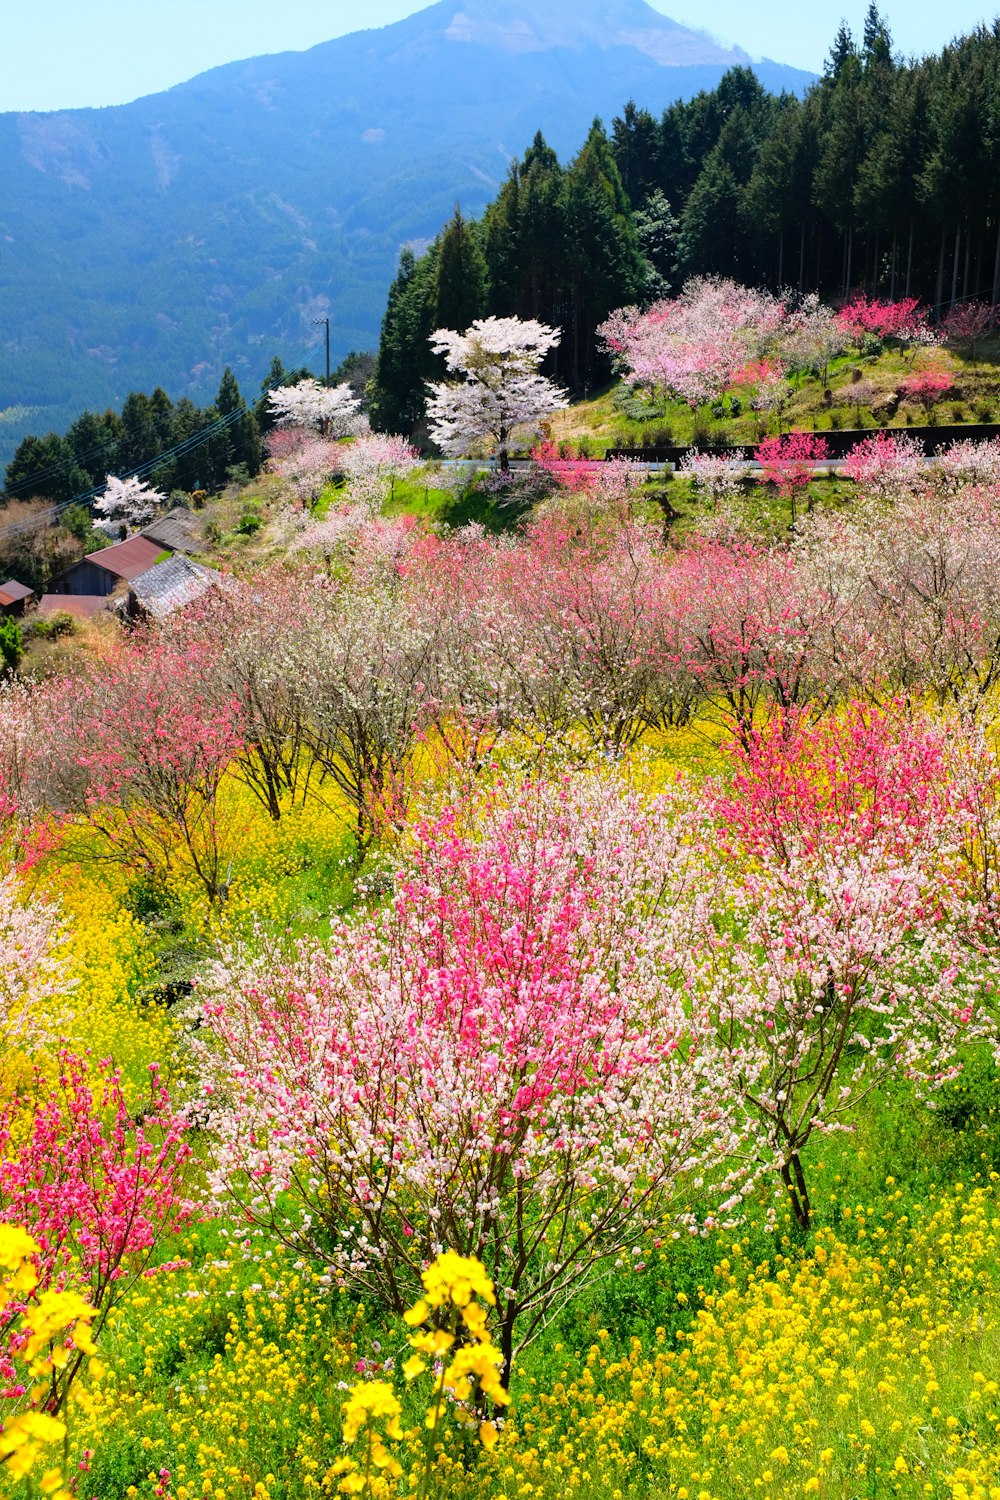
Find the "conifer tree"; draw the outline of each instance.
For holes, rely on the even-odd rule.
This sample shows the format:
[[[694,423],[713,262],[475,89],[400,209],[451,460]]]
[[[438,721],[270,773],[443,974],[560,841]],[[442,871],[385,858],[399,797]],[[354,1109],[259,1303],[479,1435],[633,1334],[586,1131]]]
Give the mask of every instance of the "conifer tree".
[[[485,259],[472,227],[462,215],[460,206],[456,205],[455,212],[441,235],[434,283],[435,321],[437,325],[464,330],[485,313],[487,302],[487,272]]]

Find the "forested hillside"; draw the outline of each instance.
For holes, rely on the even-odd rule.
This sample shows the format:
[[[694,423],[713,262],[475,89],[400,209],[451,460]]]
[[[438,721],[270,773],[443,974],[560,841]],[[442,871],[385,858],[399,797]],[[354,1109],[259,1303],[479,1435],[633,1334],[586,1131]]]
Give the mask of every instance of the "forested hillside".
[[[455,216],[420,260],[405,251],[383,322],[375,412],[386,427],[410,427],[421,420],[423,380],[435,372],[425,343],[428,331],[487,314],[536,317],[564,329],[557,376],[579,394],[607,373],[593,331],[612,308],[631,301],[646,302],[673,290],[692,274],[719,273],[751,285],[787,286],[836,300],[857,289],[884,296],[918,296],[940,317],[959,301],[1000,299],[1000,22],[957,41],[938,55],[907,64],[896,57],[886,24],[872,3],[860,41],[840,26],[823,76],[803,97],[769,93],[747,67],[733,68],[716,88],[654,114],[630,101],[607,133],[596,121],[577,155],[564,167],[540,134],[512,166],[498,195],[473,225]]]

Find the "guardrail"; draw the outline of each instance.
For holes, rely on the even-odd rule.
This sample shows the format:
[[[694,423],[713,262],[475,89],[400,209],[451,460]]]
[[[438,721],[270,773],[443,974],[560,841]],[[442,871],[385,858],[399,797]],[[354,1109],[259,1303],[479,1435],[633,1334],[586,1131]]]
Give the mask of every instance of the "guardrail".
[[[952,423],[954,424],[854,429],[828,429],[816,433],[827,442],[829,461],[836,462],[845,458],[859,442],[883,433],[893,436],[904,435],[915,438],[921,443],[926,457],[930,457],[959,441],[987,441],[1000,438],[1000,424]],[[679,464],[691,452],[705,452],[721,456],[750,458],[756,445],[752,443],[710,445],[650,445],[632,448],[621,447],[607,450],[606,459],[628,459],[646,464]]]

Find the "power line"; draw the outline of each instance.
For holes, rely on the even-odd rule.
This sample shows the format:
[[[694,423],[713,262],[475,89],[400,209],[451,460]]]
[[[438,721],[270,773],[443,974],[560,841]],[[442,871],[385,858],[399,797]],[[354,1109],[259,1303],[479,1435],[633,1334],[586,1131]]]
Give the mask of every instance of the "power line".
[[[37,484],[64,472],[75,463],[84,466],[87,460],[95,456],[105,448],[107,442],[99,441],[81,453],[72,452],[66,457],[38,470],[13,484],[4,486],[3,494],[8,497],[15,496]],[[262,386],[263,395],[281,383],[273,381]],[[307,355],[311,355],[321,345],[317,342],[307,350]],[[97,493],[104,488],[103,484],[96,487],[93,493]],[[67,503],[79,503],[75,500]],[[122,474],[121,478],[130,477]],[[115,441],[109,437],[108,442]]]
[[[247,415],[248,410],[245,403],[231,413],[191,435],[163,453],[118,477],[123,478],[146,478],[158,468],[178,457],[190,452]],[[41,522],[53,520],[74,505],[90,506],[106,487],[103,483],[65,501],[52,505],[30,517],[0,527],[0,537],[7,536],[35,529]],[[275,388],[276,382],[267,388]]]

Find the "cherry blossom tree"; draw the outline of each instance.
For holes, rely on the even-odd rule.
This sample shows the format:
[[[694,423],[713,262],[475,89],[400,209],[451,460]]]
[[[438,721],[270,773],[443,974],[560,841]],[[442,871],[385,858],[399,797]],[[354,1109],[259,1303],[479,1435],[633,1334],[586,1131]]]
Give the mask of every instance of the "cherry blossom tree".
[[[120,520],[130,529],[140,528],[149,524],[158,508],[166,502],[166,496],[135,476],[120,479],[112,475],[107,475],[104,492],[94,500],[93,510],[102,520]]]
[[[13,873],[0,876],[0,1042],[5,1047],[15,1046],[29,1052],[52,1035],[51,1020],[56,1016],[65,1021],[67,1013],[60,1005],[72,987],[64,971],[62,950],[65,933],[57,906],[43,899],[28,897],[19,887]]]
[[[996,328],[998,320],[998,309],[981,300],[974,300],[956,305],[941,324],[941,335],[945,343],[955,346],[969,358],[975,360],[978,343]]]
[[[339,589],[331,582],[314,585],[314,611],[299,640],[301,685],[310,705],[306,734],[309,753],[321,772],[331,780],[353,811],[358,856],[362,856],[378,833],[402,826],[414,783],[413,747],[421,730],[430,718],[429,687],[441,624],[412,610],[403,579],[377,574],[369,580],[357,576],[349,588]]]
[[[923,448],[917,439],[904,433],[894,434],[880,432],[858,442],[841,466],[842,474],[853,481],[864,494],[884,500],[901,498],[923,483],[925,464]]]
[[[932,472],[935,483],[953,491],[969,484],[995,490],[1000,486],[1000,438],[984,441],[967,440],[954,443],[934,458]]]
[[[563,455],[553,441],[545,440],[532,450],[532,459],[541,471],[550,476],[560,488],[570,493],[587,494],[597,501],[612,505],[619,505],[644,483],[646,475],[638,462],[629,458],[592,459],[576,455]]]
[[[182,650],[151,638],[97,669],[86,679],[63,682],[50,701],[52,757],[49,773],[48,803],[65,813],[61,835],[81,858],[94,856],[143,871],[158,886],[178,871],[192,876],[212,904],[222,903],[228,889],[228,870],[238,833],[219,797],[221,782],[241,746],[239,701],[218,701],[201,682],[207,659],[203,649]],[[78,815],[97,840],[76,838]]]
[[[701,539],[685,548],[673,562],[673,589],[685,662],[701,682],[707,707],[722,716],[741,738],[751,732],[759,715],[770,709],[786,710],[796,705],[829,703],[838,692],[839,678],[833,645],[843,606],[821,577],[801,567],[794,551],[745,541],[730,543]]]
[[[939,371],[923,371],[909,377],[899,384],[898,390],[901,398],[918,402],[928,412],[954,389],[953,380],[947,372]]]
[[[697,405],[717,398],[752,360],[764,358],[771,352],[781,327],[784,306],[767,292],[751,290],[725,278],[699,277],[687,282],[679,297],[660,301],[644,312],[634,307],[618,309],[597,331],[629,384]]]
[[[65,1050],[59,1054],[55,1071],[40,1069],[0,1103],[0,1222],[27,1230],[38,1247],[34,1257],[39,1292],[69,1284],[84,1291],[93,1316],[92,1334],[98,1338],[109,1316],[152,1261],[158,1248],[189,1220],[191,1208],[185,1193],[189,1149],[186,1124],[173,1108],[154,1064],[145,1090],[128,1098],[121,1078],[109,1062],[94,1064]],[[52,1369],[45,1409],[58,1411],[82,1360],[81,1348]]]
[[[681,955],[689,943],[694,905],[692,814],[681,795],[642,805],[599,781],[501,787],[469,823],[471,808],[458,808],[422,826],[397,876],[395,899],[380,918],[335,925],[328,945],[302,944],[295,956],[230,950],[207,980],[200,1010],[208,1029],[196,1040],[220,1155],[211,1179],[217,1196],[305,1251],[337,1264],[354,1283],[402,1311],[418,1288],[421,1267],[444,1245],[484,1261],[500,1292],[500,1338],[507,1378],[516,1353],[579,1286],[675,1213],[689,1193],[729,1196],[733,1183],[724,1159],[733,1146],[718,1078],[699,1063],[704,1039],[684,997]]]
[[[679,465],[678,472],[690,479],[697,494],[714,509],[723,526],[736,527],[735,507],[743,493],[750,469],[744,458],[689,450]]]
[[[443,355],[448,371],[465,379],[429,384],[428,416],[430,437],[448,456],[462,456],[484,438],[492,439],[502,471],[509,468],[509,445],[516,430],[537,436],[542,418],[569,404],[565,393],[538,371],[547,353],[559,343],[560,331],[535,320],[491,317],[474,321],[465,334],[446,329],[437,329],[430,337],[434,352]]]
[[[817,293],[812,292],[805,295],[796,307],[788,311],[780,336],[779,345],[782,359],[789,369],[796,372],[814,371],[821,373],[824,389],[827,384],[829,362],[847,348],[851,337],[831,308],[821,302]]]
[[[859,344],[867,333],[881,340],[890,340],[903,346],[934,344],[935,336],[928,323],[928,310],[921,307],[918,298],[905,298],[894,301],[882,301],[859,294],[838,312],[837,320],[854,343]]]
[[[268,405],[279,425],[317,430],[327,438],[339,438],[359,433],[367,424],[361,413],[360,402],[346,382],[333,387],[327,387],[308,377],[293,386],[277,387],[268,394]]]
[[[705,948],[694,960],[716,1016],[722,1053],[748,1110],[764,1128],[798,1222],[808,1228],[811,1210],[802,1154],[812,1135],[848,1127],[850,1113],[892,1073],[926,1074],[938,1081],[954,1072],[957,1051],[976,1006],[982,977],[963,962],[964,933],[948,914],[939,849],[941,823],[932,796],[940,782],[944,739],[938,732],[917,730],[856,706],[841,720],[809,724],[801,713],[752,732],[733,748],[739,774],[717,799],[731,885],[726,892],[726,911],[736,923],[737,941],[707,926]]]

